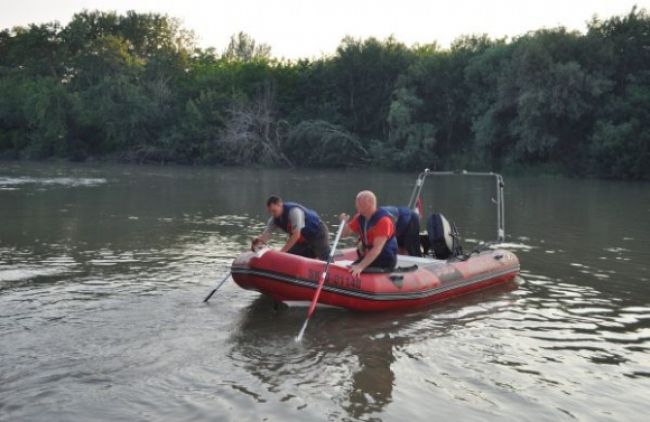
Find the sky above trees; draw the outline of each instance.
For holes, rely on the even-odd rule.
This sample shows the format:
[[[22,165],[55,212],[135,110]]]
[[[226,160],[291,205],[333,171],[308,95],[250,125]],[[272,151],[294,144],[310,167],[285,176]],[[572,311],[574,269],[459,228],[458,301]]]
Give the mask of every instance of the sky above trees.
[[[201,1],[197,0],[174,1],[170,0],[36,0],[0,0],[0,28],[56,21],[66,25],[74,14],[83,9],[115,10],[120,13],[130,10],[168,14],[181,19],[183,25],[194,30],[199,46],[226,49],[231,34],[244,31],[260,42],[270,45],[274,56],[292,59],[317,57],[334,54],[342,38],[348,35],[357,38],[377,37],[385,38],[391,35],[408,45],[416,43],[427,44],[436,41],[443,47],[448,47],[455,38],[464,34],[486,34],[493,38],[520,35],[530,30],[563,26],[570,30],[586,31],[586,24],[595,14],[603,18],[627,13],[635,5],[650,8],[650,0],[547,0],[543,1],[509,0],[460,0],[448,1],[426,0],[330,0],[326,1],[274,0]]]

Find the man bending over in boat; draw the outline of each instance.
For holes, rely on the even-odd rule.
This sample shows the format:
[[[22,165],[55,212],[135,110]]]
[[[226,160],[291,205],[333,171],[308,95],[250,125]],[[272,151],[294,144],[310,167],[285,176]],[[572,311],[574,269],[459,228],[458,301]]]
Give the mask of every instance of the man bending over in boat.
[[[357,194],[355,202],[357,213],[350,221],[348,214],[341,214],[340,219],[349,222],[343,231],[343,235],[349,235],[353,233],[361,237],[361,247],[358,251],[359,259],[350,266],[350,272],[355,276],[360,275],[363,271],[372,267],[390,271],[395,268],[397,257],[397,242],[395,238],[395,229],[392,217],[385,209],[377,207],[377,199],[372,191],[362,191]]]
[[[415,211],[407,207],[387,206],[383,206],[382,208],[388,212],[391,216],[395,225],[395,234],[400,254],[406,254],[413,256],[422,257],[420,241],[420,221],[419,214]]]
[[[316,212],[297,203],[285,202],[278,196],[273,195],[267,199],[267,210],[271,216],[263,233],[252,241],[252,251],[269,240],[273,231],[281,230],[289,234],[288,240],[280,251],[310,258],[317,258],[321,260],[327,260],[330,251],[327,226],[321,220]]]

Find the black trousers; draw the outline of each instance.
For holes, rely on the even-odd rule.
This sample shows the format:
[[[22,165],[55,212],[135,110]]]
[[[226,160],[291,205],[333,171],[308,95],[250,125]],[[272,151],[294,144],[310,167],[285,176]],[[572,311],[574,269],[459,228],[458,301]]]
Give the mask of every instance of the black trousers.
[[[397,257],[395,256],[389,258],[381,255],[375,259],[363,272],[369,272],[367,273],[378,272],[391,272],[395,267],[397,263]],[[358,259],[353,262],[353,264],[358,264],[363,258],[361,251],[357,247],[357,253]],[[363,248],[363,246],[360,247]]]
[[[404,248],[410,256],[422,257],[422,254],[420,240],[420,224],[419,217],[414,213],[406,229],[396,237],[399,248]]]
[[[305,240],[305,241],[296,243],[288,252],[288,253],[310,258],[316,258],[325,261],[327,260],[330,252],[329,239],[329,232],[327,226],[321,221],[318,233],[313,237]]]

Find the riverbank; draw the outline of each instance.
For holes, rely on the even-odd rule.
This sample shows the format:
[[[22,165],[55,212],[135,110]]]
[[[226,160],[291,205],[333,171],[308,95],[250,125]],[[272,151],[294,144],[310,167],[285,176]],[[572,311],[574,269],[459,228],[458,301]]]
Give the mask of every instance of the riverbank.
[[[142,160],[125,159],[126,158],[111,157],[95,157],[82,160],[75,160],[56,158],[52,158],[36,160],[28,159],[0,158],[0,169],[3,165],[10,166],[48,165],[68,167],[73,166],[86,166],[101,165],[105,166],[116,165],[125,165],[160,167],[169,167],[231,170],[236,169],[275,170],[285,169],[298,172],[310,169],[296,167],[266,166],[258,164],[252,164],[247,166],[197,163],[179,163],[168,161]],[[630,180],[589,176],[578,176],[564,173],[558,165],[543,165],[531,166],[511,165],[500,170],[470,167],[442,168],[429,167],[408,169],[387,169],[367,164],[358,166],[322,168],[315,169],[322,171],[348,171],[392,173],[414,175],[426,168],[439,171],[457,171],[461,170],[474,171],[493,171],[507,177],[528,177],[561,178],[581,180],[607,180],[625,182]],[[647,182],[647,180],[640,180],[639,183]]]

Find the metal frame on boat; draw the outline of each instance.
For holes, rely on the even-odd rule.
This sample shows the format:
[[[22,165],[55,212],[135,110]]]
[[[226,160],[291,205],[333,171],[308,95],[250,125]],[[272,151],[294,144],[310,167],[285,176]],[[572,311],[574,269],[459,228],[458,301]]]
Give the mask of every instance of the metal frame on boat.
[[[505,239],[505,223],[504,200],[504,183],[503,178],[500,174],[492,172],[470,172],[465,170],[455,171],[432,171],[427,168],[418,175],[407,206],[414,211],[416,208],[417,200],[420,196],[425,180],[429,176],[471,176],[494,177],[496,184],[496,198],[491,199],[496,206],[497,216],[497,235],[495,243],[502,243]]]

